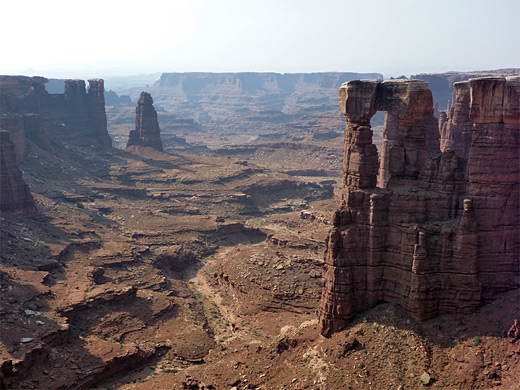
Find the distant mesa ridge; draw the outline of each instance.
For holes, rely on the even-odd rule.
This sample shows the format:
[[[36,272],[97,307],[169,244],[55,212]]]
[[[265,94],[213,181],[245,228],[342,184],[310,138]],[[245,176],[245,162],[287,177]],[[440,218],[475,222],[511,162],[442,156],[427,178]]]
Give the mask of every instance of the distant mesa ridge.
[[[237,92],[249,92],[266,90],[271,91],[293,92],[299,89],[303,89],[308,86],[337,89],[346,80],[351,80],[355,78],[383,79],[383,75],[379,73],[330,72],[314,73],[279,73],[267,72],[263,73],[259,72],[219,73],[203,72],[188,72],[186,73],[163,73],[160,78],[154,85],[156,87],[176,87],[183,90],[186,93],[198,93],[205,88],[213,86],[226,87]]]
[[[342,199],[327,240],[322,298],[319,313],[322,334],[328,336],[346,326],[354,315],[381,302],[397,303],[418,320],[425,320],[446,313],[469,313],[503,293],[520,287],[520,77],[488,77],[455,84],[456,99],[452,111],[443,114],[439,124],[433,114],[434,103],[428,84],[421,80],[351,81],[342,85],[339,91],[339,102],[346,119]],[[381,159],[379,164],[377,148],[372,141],[371,118],[378,111],[386,111]]]

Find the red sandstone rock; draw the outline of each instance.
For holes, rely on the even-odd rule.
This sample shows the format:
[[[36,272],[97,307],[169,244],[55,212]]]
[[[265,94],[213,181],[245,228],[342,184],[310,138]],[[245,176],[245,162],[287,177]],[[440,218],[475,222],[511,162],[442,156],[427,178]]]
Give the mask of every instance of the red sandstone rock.
[[[478,266],[483,287],[482,295],[485,300],[492,299],[496,293],[510,290],[519,284],[519,249],[520,187],[519,183],[520,173],[520,114],[517,107],[512,104],[511,100],[505,99],[506,90],[510,96],[520,92],[518,78],[506,79],[484,78],[470,80],[471,94],[470,116],[474,122],[472,144],[469,150],[468,163],[468,179],[467,194],[473,201],[478,231]],[[506,112],[507,122],[503,121]]]
[[[11,142],[9,132],[5,130],[0,130],[0,211],[21,214],[28,214],[35,211],[35,207],[34,200],[27,185],[24,181],[16,159],[15,149],[13,143]]]
[[[392,176],[403,176],[416,177],[421,167],[429,156],[439,152],[439,141],[437,120],[433,116],[433,99],[426,82],[419,80],[388,80],[380,84],[376,105],[377,110],[386,112],[383,144],[381,154],[381,163],[378,182],[379,186],[385,186]]]
[[[159,150],[163,149],[159,124],[157,118],[157,114],[153,105],[153,100],[150,94],[142,91],[136,108],[135,129],[130,131],[127,147],[134,145],[152,147]]]
[[[518,78],[506,79],[473,79],[468,85],[457,86],[457,101],[453,111],[442,125],[450,125],[448,140],[467,142],[468,132],[473,137],[467,153],[448,148],[440,155],[432,131],[438,127],[432,116],[433,104],[426,83],[408,80],[383,82],[376,85],[372,81],[349,83],[340,90],[340,105],[348,121],[345,136],[344,186],[341,206],[334,216],[334,228],[330,231],[326,250],[323,294],[319,312],[322,334],[329,335],[347,324],[351,316],[380,302],[392,302],[404,307],[417,319],[424,320],[443,313],[470,312],[495,294],[519,287],[519,179],[520,175],[518,105],[511,101],[520,94]],[[376,110],[387,110],[378,189],[375,184],[377,173],[368,119]],[[467,120],[470,116],[474,122],[469,132]],[[501,122],[507,114],[507,123]]]
[[[455,101],[454,105],[450,110],[446,118],[445,123],[440,123],[439,127],[441,135],[441,150],[443,151],[449,148],[455,150],[456,154],[467,159],[473,131],[473,123],[469,117],[470,101],[470,89],[469,82],[465,81],[456,83],[453,86],[455,93]]]
[[[520,325],[518,319],[515,319],[513,324],[508,331],[506,335],[506,336],[512,343],[520,339]]]

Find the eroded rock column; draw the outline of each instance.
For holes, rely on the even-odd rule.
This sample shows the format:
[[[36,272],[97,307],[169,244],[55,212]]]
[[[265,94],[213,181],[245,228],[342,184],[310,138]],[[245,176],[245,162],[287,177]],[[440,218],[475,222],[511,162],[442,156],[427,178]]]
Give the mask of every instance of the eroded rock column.
[[[470,105],[470,86],[468,81],[456,82],[453,86],[455,93],[455,103],[448,113],[444,124],[440,124],[441,140],[441,150],[443,151],[449,148],[454,150],[457,155],[461,157],[467,158],[471,144],[472,133],[473,129],[473,123],[469,117]]]
[[[88,81],[89,85],[87,98],[88,102],[88,123],[94,133],[97,140],[100,146],[109,148],[113,145],[107,129],[107,120],[105,107],[104,90],[104,79],[90,79]]]
[[[428,158],[440,152],[438,123],[433,114],[433,99],[427,83],[421,80],[387,80],[379,84],[376,105],[377,111],[387,111],[385,119],[383,144],[381,154],[381,166],[379,174],[379,187],[385,187],[391,178],[395,177],[416,179]]]
[[[334,226],[328,236],[328,247],[325,257],[325,263],[323,297],[320,309],[320,318],[323,334],[327,335],[339,329],[347,323],[353,313],[367,307],[367,300],[361,300],[360,290],[353,285],[371,278],[365,271],[355,265],[365,265],[370,255],[366,244],[369,236],[371,215],[370,208],[371,196],[376,187],[378,168],[378,157],[377,148],[372,142],[372,131],[369,121],[376,111],[375,107],[376,95],[379,82],[374,80],[351,81],[342,85],[339,92],[339,101],[341,109],[347,120],[345,132],[345,151],[343,173],[342,207],[335,213]]]
[[[161,138],[159,125],[156,111],[153,105],[153,100],[150,94],[142,91],[136,108],[135,129],[130,131],[127,147],[134,145],[151,147],[162,151],[163,147]]]

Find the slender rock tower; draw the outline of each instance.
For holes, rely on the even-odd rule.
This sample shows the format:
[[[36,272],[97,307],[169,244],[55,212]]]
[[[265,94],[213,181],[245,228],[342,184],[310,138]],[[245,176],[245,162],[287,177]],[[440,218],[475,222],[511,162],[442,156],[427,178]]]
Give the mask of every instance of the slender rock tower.
[[[135,129],[130,131],[127,147],[135,145],[138,146],[145,146],[154,148],[162,151],[163,147],[160,133],[160,129],[155,108],[153,106],[153,100],[150,94],[142,91],[136,108]]]

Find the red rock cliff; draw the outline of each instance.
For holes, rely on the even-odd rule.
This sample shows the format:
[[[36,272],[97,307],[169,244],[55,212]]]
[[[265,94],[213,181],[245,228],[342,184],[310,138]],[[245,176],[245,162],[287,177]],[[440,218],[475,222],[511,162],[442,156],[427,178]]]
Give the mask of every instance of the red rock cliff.
[[[422,320],[444,313],[457,312],[470,312],[499,293],[519,287],[519,166],[520,113],[518,107],[519,78],[472,79],[469,84],[471,104],[461,91],[460,108],[451,118],[462,118],[451,122],[465,124],[468,112],[472,122],[471,141],[467,154],[448,148],[440,154],[436,121],[433,117],[433,100],[426,83],[418,80],[364,81],[350,81],[340,88],[339,98],[341,109],[347,120],[345,138],[344,185],[341,204],[334,217],[334,226],[329,234],[325,262],[323,295],[319,311],[322,334],[329,335],[345,326],[353,315],[380,302],[393,302],[403,307],[415,318]],[[386,112],[383,148],[378,174],[377,149],[372,143],[370,119],[378,109]]]

